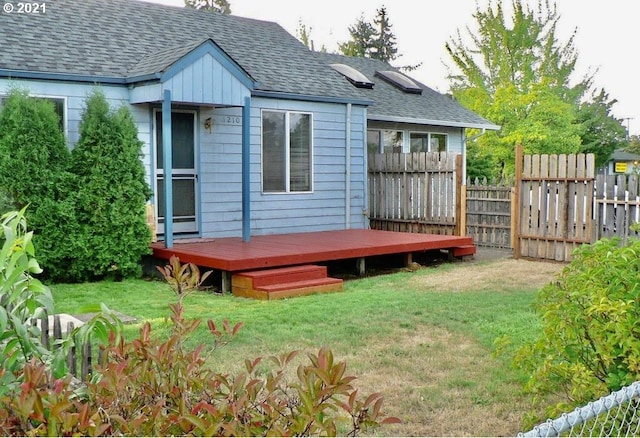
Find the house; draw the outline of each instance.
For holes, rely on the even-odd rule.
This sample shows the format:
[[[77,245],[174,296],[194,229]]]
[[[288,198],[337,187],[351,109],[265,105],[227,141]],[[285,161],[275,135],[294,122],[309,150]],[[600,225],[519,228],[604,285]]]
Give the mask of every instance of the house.
[[[276,23],[131,0],[47,0],[40,14],[0,14],[0,96],[16,85],[55,102],[70,148],[76,143],[84,99],[98,85],[114,107],[123,104],[131,108],[144,146],[143,160],[153,192],[158,232],[169,248],[175,236],[210,238],[241,236],[246,241],[257,235],[367,228],[367,151],[452,151],[464,153],[465,129],[499,129],[454,101],[403,75],[386,63],[312,52]]]
[[[622,149],[615,150],[605,169],[607,175],[626,174],[632,174],[640,172],[640,154],[636,154],[628,152]]]

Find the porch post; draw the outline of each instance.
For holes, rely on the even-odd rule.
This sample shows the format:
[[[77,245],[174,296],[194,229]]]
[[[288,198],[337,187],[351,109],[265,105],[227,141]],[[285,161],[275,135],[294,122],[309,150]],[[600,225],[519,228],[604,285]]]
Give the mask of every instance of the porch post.
[[[250,154],[251,150],[250,145],[250,123],[251,101],[251,97],[246,97],[242,111],[242,235],[244,243],[250,241]]]
[[[164,222],[164,227],[165,247],[169,248],[173,247],[173,199],[172,195],[173,191],[172,184],[172,129],[171,98],[171,90],[164,90],[162,106],[163,159],[164,179],[164,197],[165,201]]]

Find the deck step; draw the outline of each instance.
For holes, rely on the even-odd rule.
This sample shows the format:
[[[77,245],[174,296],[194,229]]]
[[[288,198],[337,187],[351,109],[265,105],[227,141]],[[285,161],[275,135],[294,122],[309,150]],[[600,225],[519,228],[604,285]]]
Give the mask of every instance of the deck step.
[[[472,244],[473,245],[464,245],[456,247],[453,248],[453,256],[456,257],[460,257],[474,255],[476,252],[476,246]]]
[[[321,293],[341,291],[343,282],[339,279],[327,277],[327,267],[314,265],[303,265],[290,267],[235,273],[232,277],[232,293],[237,296],[261,299],[275,299]]]

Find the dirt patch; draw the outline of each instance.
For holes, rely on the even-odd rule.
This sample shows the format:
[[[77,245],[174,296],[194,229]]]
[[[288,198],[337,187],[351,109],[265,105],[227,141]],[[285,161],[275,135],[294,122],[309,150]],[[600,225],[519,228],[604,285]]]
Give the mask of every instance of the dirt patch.
[[[474,258],[456,263],[455,276],[450,269],[441,269],[445,266],[440,266],[428,275],[420,275],[410,280],[421,287],[456,292],[491,290],[512,290],[519,287],[525,287],[529,289],[537,289],[549,283],[567,265],[563,263],[524,259],[513,259],[508,252],[498,251],[500,252],[488,254],[481,252]],[[461,264],[467,265],[463,269],[459,269]],[[421,269],[429,269],[427,266]]]

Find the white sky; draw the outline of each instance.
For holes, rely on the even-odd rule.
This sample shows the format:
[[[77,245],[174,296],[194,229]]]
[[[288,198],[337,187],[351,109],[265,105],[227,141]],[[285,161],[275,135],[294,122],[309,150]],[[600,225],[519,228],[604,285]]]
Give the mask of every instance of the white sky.
[[[294,36],[301,21],[309,29],[316,49],[325,46],[329,52],[337,52],[337,43],[349,40],[348,28],[361,17],[370,22],[381,5],[386,7],[401,57],[393,65],[413,65],[422,63],[422,67],[408,74],[429,86],[443,93],[448,91],[447,71],[442,62],[451,63],[444,45],[460,29],[466,35],[465,25],[475,26],[473,15],[476,9],[476,0],[324,0],[320,1],[272,0],[229,0],[233,15],[277,22]],[[578,53],[577,75],[581,76],[588,72],[596,72],[594,85],[607,91],[610,97],[619,101],[613,107],[614,116],[623,120],[632,135],[640,134],[640,82],[636,76],[640,74],[635,62],[635,49],[640,39],[637,21],[640,16],[640,0],[556,0],[560,20],[557,35],[560,42],[565,43],[573,30],[577,29],[575,43]],[[170,5],[183,6],[184,0],[147,0]],[[539,0],[522,0],[535,8]],[[483,11],[489,0],[477,0]],[[503,0],[504,7],[511,5],[511,0]]]

